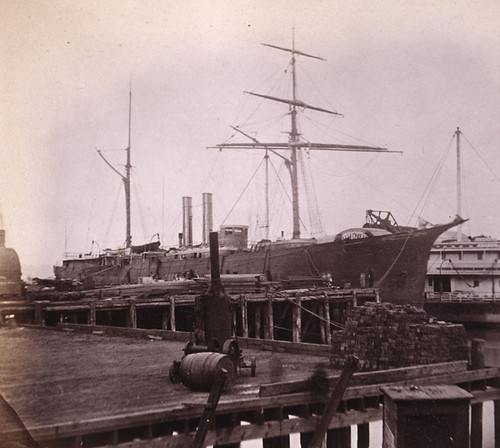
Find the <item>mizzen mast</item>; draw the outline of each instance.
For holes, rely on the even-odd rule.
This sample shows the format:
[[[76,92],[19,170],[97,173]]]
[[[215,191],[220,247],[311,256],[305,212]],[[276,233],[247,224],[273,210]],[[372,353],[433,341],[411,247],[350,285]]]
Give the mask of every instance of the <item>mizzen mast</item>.
[[[244,93],[277,102],[288,104],[290,109],[291,125],[288,142],[263,143],[249,136],[237,128],[233,128],[253,141],[252,142],[242,143],[226,143],[215,145],[216,149],[261,149],[266,150],[266,155],[271,152],[284,159],[291,178],[293,222],[293,239],[300,238],[300,225],[299,204],[297,151],[302,149],[313,150],[340,151],[373,152],[400,152],[398,151],[389,151],[385,148],[381,147],[354,145],[332,144],[316,143],[301,141],[301,135],[298,130],[297,121],[297,112],[299,108],[312,110],[333,115],[342,116],[339,112],[310,105],[297,98],[296,55],[324,61],[323,58],[302,52],[295,49],[295,41],[293,37],[291,49],[264,43],[262,45],[285,52],[291,53],[292,81],[292,99],[287,99],[251,92]],[[285,157],[277,151],[290,150],[290,157]]]

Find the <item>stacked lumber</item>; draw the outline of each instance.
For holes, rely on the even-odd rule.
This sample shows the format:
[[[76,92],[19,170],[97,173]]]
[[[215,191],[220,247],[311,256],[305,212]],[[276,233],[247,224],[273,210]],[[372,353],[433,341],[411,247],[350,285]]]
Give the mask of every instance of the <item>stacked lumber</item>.
[[[343,366],[348,355],[356,355],[360,361],[360,369],[364,371],[386,369],[468,359],[468,349],[465,328],[461,325],[439,322],[428,316],[424,310],[406,305],[381,304],[369,303],[365,306],[352,308],[348,312],[345,329],[333,333],[332,340],[331,364],[335,367]]]

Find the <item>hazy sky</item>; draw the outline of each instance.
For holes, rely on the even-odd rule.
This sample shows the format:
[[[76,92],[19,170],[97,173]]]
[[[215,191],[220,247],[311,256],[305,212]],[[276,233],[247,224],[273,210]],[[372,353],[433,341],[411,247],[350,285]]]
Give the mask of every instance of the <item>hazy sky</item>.
[[[306,157],[312,172],[323,225],[327,234],[362,225],[366,208],[391,210],[401,224],[414,224],[418,214],[434,223],[449,221],[456,213],[455,147],[449,144],[458,125],[463,132],[464,216],[471,219],[464,232],[500,236],[500,152],[500,4],[497,0],[469,1],[268,1],[125,1],[1,1],[0,6],[1,102],[0,204],[8,246],[17,249],[25,275],[49,275],[51,265],[61,261],[64,250],[88,252],[94,239],[101,248],[119,246],[125,239],[123,186],[119,177],[97,156],[96,147],[121,171],[128,139],[128,91],[132,83],[133,243],[143,244],[159,231],[166,245],[174,245],[181,230],[181,196],[193,196],[196,241],[201,240],[201,193],[213,192],[216,227],[224,220],[262,159],[263,153],[206,150],[208,146],[226,141],[234,133],[228,125],[239,125],[260,141],[286,140],[287,120],[287,107],[242,94],[245,90],[280,96],[289,96],[289,55],[259,44],[267,43],[290,48],[294,26],[296,49],[326,58],[326,62],[298,57],[298,96],[302,101],[341,112],[344,118],[304,111],[300,119],[300,130],[309,141],[381,144],[405,154],[355,154],[310,152]],[[259,171],[260,187],[250,187],[225,223],[263,224],[263,206],[256,208],[264,177]],[[291,215],[284,190],[272,194],[272,237],[282,230],[290,236]],[[428,201],[420,202],[443,155],[448,154]],[[288,189],[289,180],[279,158],[272,161]]]

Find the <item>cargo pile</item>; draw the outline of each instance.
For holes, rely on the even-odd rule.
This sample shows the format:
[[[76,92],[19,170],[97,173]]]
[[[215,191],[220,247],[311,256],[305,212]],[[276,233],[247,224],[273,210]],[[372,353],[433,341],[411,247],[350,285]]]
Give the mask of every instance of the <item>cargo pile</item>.
[[[333,332],[332,337],[332,349],[330,359],[331,366],[339,369],[343,366],[348,355],[356,355],[360,361],[360,369],[364,371],[377,370],[468,359],[468,349],[465,330],[462,325],[445,323],[428,316],[424,310],[407,305],[400,305],[367,303],[366,306],[356,307],[349,310],[344,330]]]

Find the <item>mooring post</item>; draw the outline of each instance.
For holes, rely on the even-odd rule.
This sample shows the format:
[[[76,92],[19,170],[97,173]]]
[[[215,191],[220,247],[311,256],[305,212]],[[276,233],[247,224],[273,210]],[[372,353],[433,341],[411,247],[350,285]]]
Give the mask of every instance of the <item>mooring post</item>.
[[[240,294],[241,315],[242,321],[242,325],[243,337],[249,337],[248,318],[248,308],[247,304],[246,295],[244,294]]]
[[[301,302],[302,300],[299,292],[296,295],[295,301],[293,305],[292,334],[293,342],[301,342],[301,332],[302,328],[301,321],[302,307]]]
[[[324,314],[324,307],[322,302],[318,302],[316,306],[317,308],[317,313],[319,317],[319,325],[321,341],[322,344],[326,344],[326,328]]]
[[[483,444],[483,403],[471,404],[471,448],[482,448]],[[473,339],[471,342],[471,365],[472,369],[479,369],[485,367],[485,341],[481,339]]]
[[[193,441],[191,447],[194,448],[203,448],[206,437],[211,424],[215,418],[215,414],[218,402],[220,398],[226,379],[228,371],[224,369],[217,370],[217,372],[209,394],[205,409]]]

